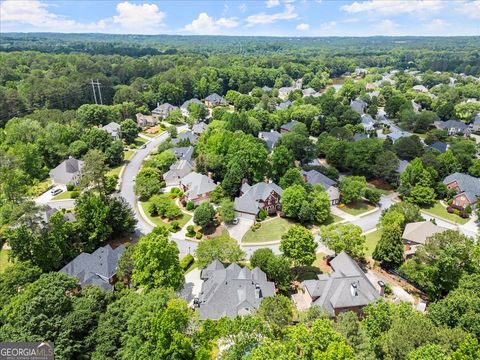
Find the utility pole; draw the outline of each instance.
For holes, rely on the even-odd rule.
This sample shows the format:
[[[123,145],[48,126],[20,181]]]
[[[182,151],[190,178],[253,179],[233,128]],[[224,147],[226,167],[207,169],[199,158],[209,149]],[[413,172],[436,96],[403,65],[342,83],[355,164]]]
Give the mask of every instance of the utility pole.
[[[99,95],[100,103],[102,106],[103,104],[103,103],[100,86],[101,84],[98,79],[94,82],[92,78],[91,81],[91,82],[93,93],[95,104],[98,104],[95,87],[95,85],[97,86]]]

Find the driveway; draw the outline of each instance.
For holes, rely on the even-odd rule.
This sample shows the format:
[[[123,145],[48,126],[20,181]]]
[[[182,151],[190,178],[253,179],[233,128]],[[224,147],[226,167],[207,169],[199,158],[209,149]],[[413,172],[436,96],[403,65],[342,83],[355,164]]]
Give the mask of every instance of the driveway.
[[[57,185],[52,188],[53,189],[48,190],[35,199],[34,202],[39,205],[49,203],[55,195],[52,195],[51,191],[55,189],[61,189],[63,193],[64,192],[66,191],[66,186],[64,185]]]
[[[230,224],[226,225],[228,231],[231,237],[235,239],[240,244],[242,239],[245,234],[250,228],[254,223],[254,222],[255,221],[239,217],[239,223],[236,225]]]
[[[387,209],[395,203],[392,199],[398,195],[395,193],[387,196],[381,196],[380,204],[380,210],[367,215],[362,217],[358,217],[356,220],[349,222],[355,225],[360,226],[364,232],[371,230],[376,228],[383,210]]]
[[[191,271],[185,275],[185,281],[183,289],[180,292],[180,296],[185,299],[191,306],[194,298],[198,298],[202,288],[203,281],[200,276],[201,274],[201,270],[197,268]]]

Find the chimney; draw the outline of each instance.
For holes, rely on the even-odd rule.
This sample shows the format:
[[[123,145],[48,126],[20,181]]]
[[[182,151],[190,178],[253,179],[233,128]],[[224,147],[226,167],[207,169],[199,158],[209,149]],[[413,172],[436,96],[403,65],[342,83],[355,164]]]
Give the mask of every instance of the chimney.
[[[351,289],[350,287],[351,295],[354,296],[358,296],[358,287],[356,283],[351,283]]]
[[[380,290],[379,292],[380,296],[384,296],[385,287],[385,283],[383,281],[379,280],[378,283]]]
[[[246,183],[247,185],[248,183],[248,179],[247,178],[243,178],[242,181],[242,185]]]
[[[207,175],[209,179],[212,179],[213,175],[212,172],[208,171],[210,172],[207,172]]]
[[[199,308],[200,307],[200,303],[199,298],[195,297],[193,300],[193,305],[195,308]]]
[[[262,297],[261,295],[261,291],[260,286],[257,282],[255,285],[255,297],[256,299],[260,299]]]
[[[157,101],[157,107],[159,107],[159,103]]]

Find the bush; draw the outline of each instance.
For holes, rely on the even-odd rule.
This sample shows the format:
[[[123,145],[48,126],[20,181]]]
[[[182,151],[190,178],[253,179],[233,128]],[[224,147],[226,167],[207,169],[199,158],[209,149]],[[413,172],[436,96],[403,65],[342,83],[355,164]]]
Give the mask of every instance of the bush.
[[[385,283],[384,292],[385,295],[392,295],[393,293],[393,291],[391,287],[388,283]]]
[[[265,220],[268,215],[267,211],[265,209],[261,209],[258,214],[257,216],[259,221],[261,221]]]
[[[72,184],[70,183],[66,185],[67,192],[68,191],[73,191],[75,188],[76,187]]]
[[[79,191],[74,190],[74,191],[71,192],[70,196],[73,200],[74,199],[78,198],[80,194]]]
[[[454,210],[450,205],[447,209],[447,212],[451,214],[452,212],[453,214]]]
[[[196,240],[197,239],[201,239],[202,237],[202,233],[201,232],[197,232],[195,235]]]
[[[469,205],[468,204],[465,208],[465,212],[468,214],[471,214],[472,212],[472,207]]]
[[[175,187],[171,189],[170,192],[172,194],[172,198],[182,197],[184,193],[183,192],[182,190],[176,187]]]
[[[177,232],[180,228],[179,222],[175,220],[173,221],[172,221],[170,225],[171,227],[172,232]]]
[[[194,205],[193,201],[188,201],[186,204],[186,210],[191,211],[195,209],[195,205]]]
[[[188,225],[187,228],[186,236],[189,237],[194,237],[196,235],[195,230],[193,225]]]
[[[459,215],[460,213],[461,212],[457,209],[453,209],[455,210],[453,211],[455,215]]]
[[[365,193],[365,195],[366,199],[372,203],[376,204],[379,203],[381,196],[380,192],[378,190],[369,188],[366,188]]]
[[[469,218],[469,214],[465,211],[459,211],[459,215],[461,218],[465,218],[463,219]]]
[[[194,257],[190,254],[186,254],[185,257],[180,260],[179,264],[181,268],[185,271],[194,261]]]

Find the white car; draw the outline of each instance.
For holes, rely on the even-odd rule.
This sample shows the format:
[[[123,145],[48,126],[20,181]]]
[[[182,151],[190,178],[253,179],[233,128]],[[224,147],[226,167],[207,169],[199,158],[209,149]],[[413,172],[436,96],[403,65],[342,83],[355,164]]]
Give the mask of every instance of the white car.
[[[59,194],[63,192],[64,191],[60,188],[56,188],[51,190],[51,195],[53,195],[54,196]]]

